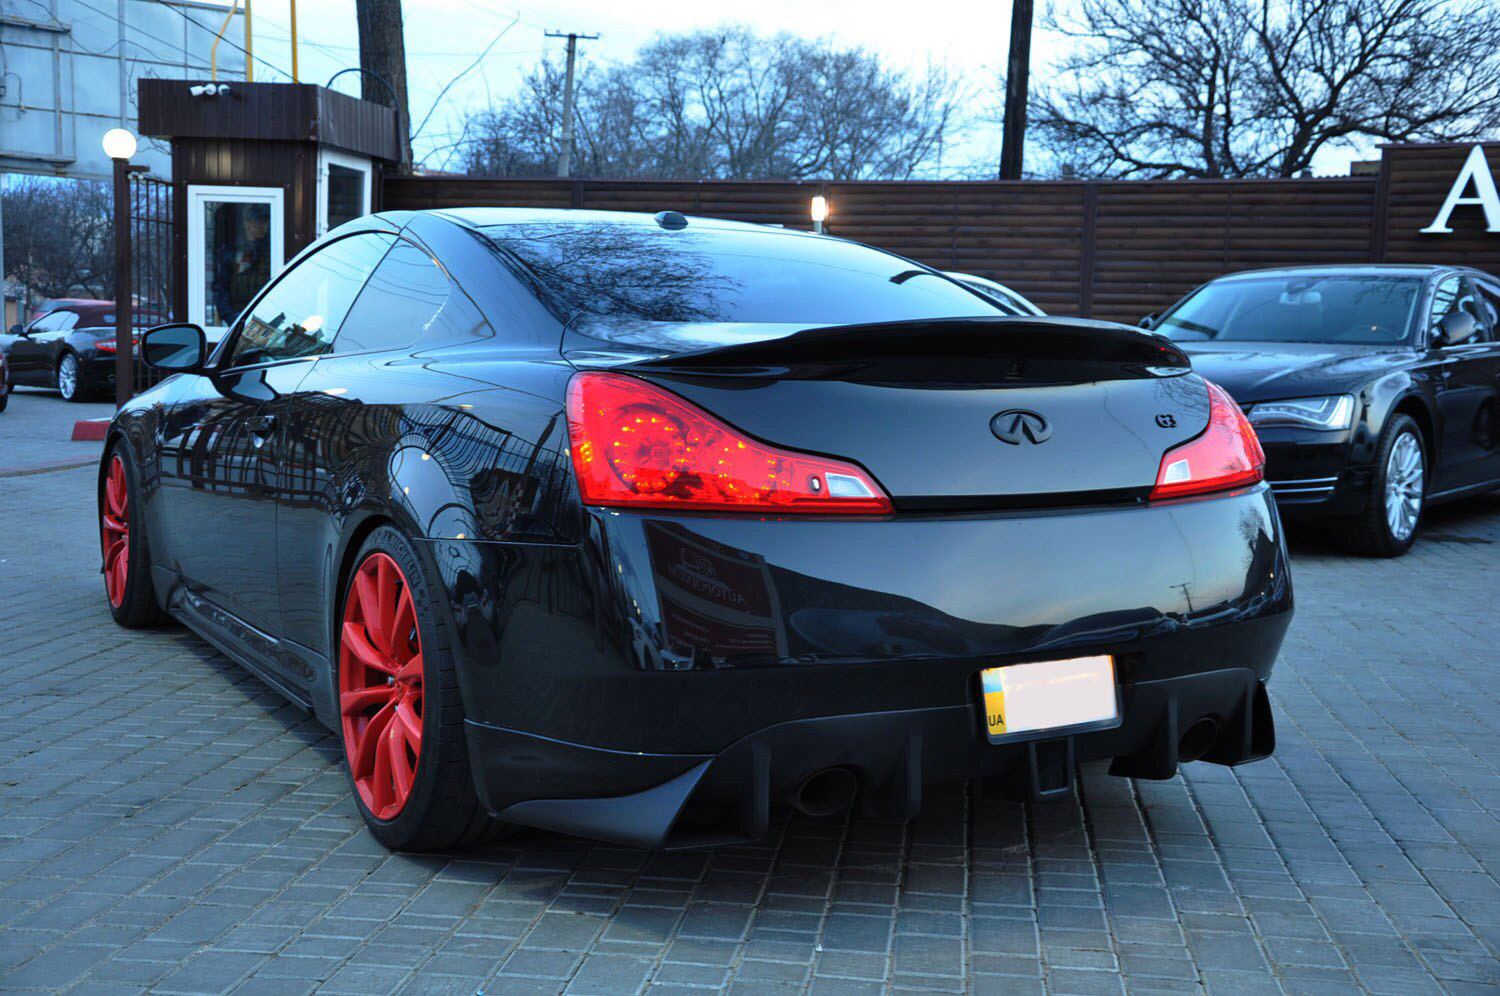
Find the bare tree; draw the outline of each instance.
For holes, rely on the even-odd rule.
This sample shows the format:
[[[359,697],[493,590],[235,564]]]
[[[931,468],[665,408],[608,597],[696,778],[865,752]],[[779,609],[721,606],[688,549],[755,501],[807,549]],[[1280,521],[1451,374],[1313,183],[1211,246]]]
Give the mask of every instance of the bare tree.
[[[399,164],[404,172],[411,161],[410,137],[411,129],[408,105],[404,35],[401,0],[356,0],[356,20],[359,43],[360,66],[364,71],[361,87],[363,99],[396,108]]]
[[[7,275],[19,281],[34,298],[77,296],[108,299],[113,296],[114,263],[111,192],[106,183],[12,176],[3,191],[4,255]]]
[[[1082,0],[1074,17],[1051,20],[1048,26],[1078,42],[1060,64],[1060,81],[1040,94],[1035,105],[1037,130],[1064,172],[1088,175],[1183,177],[1294,176],[1308,169],[1319,150],[1350,137],[1388,141],[1458,141],[1476,138],[1500,126],[1500,19],[1491,0]]]
[[[585,65],[576,82],[575,176],[758,178],[905,178],[934,167],[961,105],[958,86],[937,68],[919,74],[888,68],[869,52],[783,35],[765,38],[738,27],[694,34],[658,37],[629,64],[610,68]],[[544,60],[525,78],[520,94],[468,120],[462,155],[467,172],[486,175],[549,175],[560,138],[563,74],[556,63]]]

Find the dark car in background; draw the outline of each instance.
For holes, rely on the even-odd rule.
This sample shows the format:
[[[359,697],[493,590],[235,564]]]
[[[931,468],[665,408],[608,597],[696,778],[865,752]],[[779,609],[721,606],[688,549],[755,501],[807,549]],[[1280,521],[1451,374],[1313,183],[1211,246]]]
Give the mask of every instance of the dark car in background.
[[[339,732],[359,813],[388,847],[444,849],[521,823],[651,848],[738,842],[765,834],[773,802],[827,815],[859,798],[866,811],[905,820],[920,808],[924,782],[986,777],[997,791],[1032,800],[1071,795],[1077,760],[1111,758],[1116,775],[1168,779],[1185,760],[1239,764],[1271,753],[1275,734],[1265,686],[1293,610],[1287,558],[1255,435],[1227,395],[1195,374],[1177,346],[1134,328],[1080,320],[1005,317],[984,298],[919,263],[840,239],[681,215],[470,209],[376,215],[346,224],[307,249],[254,299],[210,356],[197,326],[159,326],[142,340],[147,361],[179,373],[132,399],[112,421],[98,483],[106,596],[122,626],[178,618]]]
[[[8,405],[10,390],[9,365],[4,353],[0,351],[0,412],[4,411]]]
[[[1218,278],[1196,289],[1147,325],[1176,341],[1192,358],[1195,370],[1227,388],[1257,429],[1267,457],[1267,475],[1284,516],[1325,520],[1352,550],[1372,555],[1397,556],[1411,547],[1426,505],[1500,488],[1500,278],[1469,267],[1372,265],[1254,270]]]
[[[57,389],[65,400],[81,401],[107,394],[113,389],[115,377],[116,335],[114,302],[100,300],[60,299],[49,302],[45,310],[24,328],[14,328],[0,347],[9,362],[13,384]],[[163,316],[138,309],[135,318],[137,340],[144,327],[163,320]]]

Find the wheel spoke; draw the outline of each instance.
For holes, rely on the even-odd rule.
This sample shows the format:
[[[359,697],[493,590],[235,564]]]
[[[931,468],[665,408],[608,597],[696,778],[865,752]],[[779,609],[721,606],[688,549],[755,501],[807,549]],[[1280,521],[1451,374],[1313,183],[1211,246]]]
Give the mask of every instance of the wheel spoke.
[[[418,689],[421,689],[423,666],[423,659],[422,654],[418,652],[396,671],[396,677],[398,681],[405,681],[413,685]]]
[[[359,736],[354,756],[351,760],[351,765],[357,778],[368,777],[372,769],[376,764],[376,756],[380,739],[394,715],[394,708],[388,703],[371,716]]]
[[[399,660],[405,657],[410,651],[407,636],[416,626],[415,611],[409,589],[403,586],[395,611],[391,631],[391,644],[393,655]]]
[[[395,709],[395,720],[392,726],[393,730],[398,730],[405,742],[411,746],[413,754],[420,755],[421,743],[421,720],[414,713],[409,703],[403,702],[397,702]]]
[[[383,557],[376,562],[376,590],[380,629],[382,636],[379,644],[382,649],[394,656],[399,644],[394,627],[397,597],[397,582],[393,570],[394,564],[387,558]]]
[[[367,570],[361,569],[355,576],[355,588],[359,603],[362,620],[374,647],[384,651],[388,645],[384,631],[380,625],[381,621],[376,582]]]
[[[340,697],[341,711],[344,716],[354,716],[361,715],[372,706],[383,706],[391,700],[394,694],[393,686],[386,685],[375,685],[362,689],[343,692]]]
[[[413,772],[400,731],[394,723],[385,739],[389,767],[394,784],[395,796],[394,802],[403,803],[410,794],[413,780]]]
[[[375,647],[366,637],[364,627],[355,622],[347,621],[343,625],[343,645],[362,665],[387,674],[392,674],[393,670],[386,656]]]

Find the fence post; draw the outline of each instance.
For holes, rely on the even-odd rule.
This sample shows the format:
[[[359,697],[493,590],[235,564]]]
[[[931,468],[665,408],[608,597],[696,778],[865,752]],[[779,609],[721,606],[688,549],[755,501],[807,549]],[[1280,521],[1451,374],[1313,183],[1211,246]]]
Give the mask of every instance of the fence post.
[[[1079,315],[1085,318],[1092,318],[1092,313],[1096,244],[1096,231],[1098,200],[1098,184],[1094,182],[1086,182],[1084,190],[1081,244]]]

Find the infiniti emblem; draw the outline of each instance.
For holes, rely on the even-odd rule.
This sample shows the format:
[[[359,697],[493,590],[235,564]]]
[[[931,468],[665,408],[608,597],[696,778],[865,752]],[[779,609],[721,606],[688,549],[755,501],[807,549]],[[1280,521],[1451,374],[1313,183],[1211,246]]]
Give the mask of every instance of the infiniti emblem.
[[[1052,428],[1044,417],[1034,412],[1026,410],[1006,410],[994,416],[990,424],[993,433],[1003,442],[1017,446],[1024,441],[1036,444],[1044,443],[1052,435]]]

